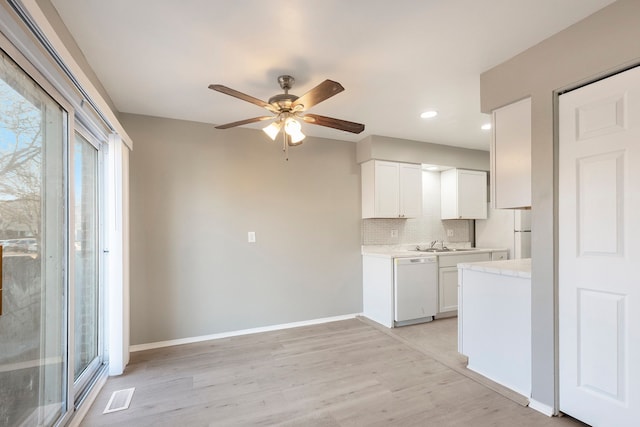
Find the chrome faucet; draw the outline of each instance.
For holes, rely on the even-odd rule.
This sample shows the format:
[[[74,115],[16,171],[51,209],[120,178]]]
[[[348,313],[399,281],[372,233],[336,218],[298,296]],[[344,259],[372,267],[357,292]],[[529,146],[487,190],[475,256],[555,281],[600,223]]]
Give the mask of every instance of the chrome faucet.
[[[439,244],[440,245],[440,249],[443,250],[445,249],[444,242],[443,240],[435,240],[430,243],[430,248],[433,249],[437,249],[437,247],[435,247]]]

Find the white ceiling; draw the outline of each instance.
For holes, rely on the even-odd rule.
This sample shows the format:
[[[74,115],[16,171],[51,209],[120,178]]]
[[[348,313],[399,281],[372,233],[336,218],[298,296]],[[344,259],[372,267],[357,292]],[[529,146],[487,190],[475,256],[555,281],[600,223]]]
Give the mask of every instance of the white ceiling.
[[[291,93],[301,95],[327,78],[340,82],[346,90],[312,108],[311,112],[365,124],[365,131],[358,135],[306,124],[303,131],[309,135],[356,142],[371,134],[488,150],[490,133],[479,129],[490,117],[480,113],[479,74],[608,5],[612,0],[271,0],[51,0],[118,109],[123,112],[220,124],[263,115],[265,109],[207,89],[208,84],[218,83],[264,100],[281,91],[276,81],[278,74],[291,74],[297,81]],[[420,112],[435,108],[440,114],[432,120],[419,119]]]

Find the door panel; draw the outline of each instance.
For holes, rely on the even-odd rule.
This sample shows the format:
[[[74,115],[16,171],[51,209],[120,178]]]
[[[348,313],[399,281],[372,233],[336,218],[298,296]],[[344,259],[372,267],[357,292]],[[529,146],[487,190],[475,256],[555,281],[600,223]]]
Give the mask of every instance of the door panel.
[[[66,410],[66,375],[67,371],[66,332],[67,309],[66,304],[65,252],[66,201],[64,172],[65,168],[66,112],[5,55],[0,51],[0,243],[4,248],[2,255],[3,293],[3,311],[0,317],[0,426],[39,425],[53,425]]]
[[[581,256],[596,255],[622,255],[624,231],[623,193],[624,183],[624,152],[611,152],[577,159],[577,184],[578,240],[579,252]]]
[[[578,386],[607,398],[613,398],[624,403],[624,386],[626,373],[626,337],[624,332],[625,326],[625,309],[626,297],[622,295],[584,289],[578,289],[578,317],[577,321],[578,329]],[[598,313],[597,317],[592,313]]]
[[[100,310],[99,261],[98,182],[98,150],[80,134],[76,133],[73,152],[74,164],[74,242],[72,250],[74,254],[74,374],[75,389],[78,395],[89,382],[101,364],[100,339]]]
[[[624,427],[635,426],[640,418],[640,365],[631,362],[640,360],[640,286],[637,269],[640,264],[640,251],[637,243],[640,238],[640,226],[637,220],[640,209],[640,68],[636,68],[560,96],[559,151],[559,372],[560,410],[591,425]]]

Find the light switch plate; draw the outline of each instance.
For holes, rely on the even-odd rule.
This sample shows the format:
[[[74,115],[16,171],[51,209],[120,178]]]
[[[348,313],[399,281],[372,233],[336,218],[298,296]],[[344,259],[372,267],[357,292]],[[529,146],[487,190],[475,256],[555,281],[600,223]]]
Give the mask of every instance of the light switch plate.
[[[248,232],[248,242],[251,243],[255,243],[256,241],[256,233],[252,231]]]

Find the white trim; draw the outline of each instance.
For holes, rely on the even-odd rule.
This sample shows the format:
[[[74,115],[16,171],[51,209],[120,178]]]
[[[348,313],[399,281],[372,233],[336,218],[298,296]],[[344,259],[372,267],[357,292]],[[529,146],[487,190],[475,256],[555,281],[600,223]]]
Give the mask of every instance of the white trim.
[[[353,319],[362,314],[360,313],[354,313],[352,314],[295,322],[240,330],[208,335],[163,341],[158,342],[134,345],[129,347],[129,352],[134,352],[172,346],[225,338],[246,335],[257,333],[274,331],[286,329],[332,322],[344,320]]]
[[[123,297],[123,349],[128,349],[130,344],[130,205],[129,201],[130,193],[130,151],[127,145],[123,145],[121,155],[121,200],[122,222],[121,236],[122,276],[124,294]],[[123,360],[124,367],[129,363],[130,354],[129,351],[124,351]]]
[[[109,140],[107,196],[108,213],[106,211],[107,229],[106,249],[107,297],[107,342],[109,366],[109,374],[113,376],[122,374],[128,360],[128,343],[124,341],[128,335],[127,329],[130,325],[126,324],[128,317],[125,313],[128,298],[123,269],[124,260],[123,255],[123,232],[122,228],[123,218],[129,213],[123,211],[122,197],[123,193],[122,183],[123,175],[123,151],[127,149],[119,134],[111,134]]]
[[[529,403],[529,407],[547,416],[551,417],[555,415],[555,413],[554,408],[550,406],[533,399],[530,399]]]
[[[43,11],[38,4],[37,0],[21,0],[20,2],[32,21],[37,27],[55,51],[57,57],[53,60],[59,60],[71,72],[72,76],[78,83],[80,90],[85,92],[89,101],[95,104],[96,110],[105,120],[109,126],[121,136],[124,143],[131,149],[133,149],[133,142],[117,118],[116,113],[114,113],[99,91],[87,76],[82,68],[77,62],[51,24]]]

